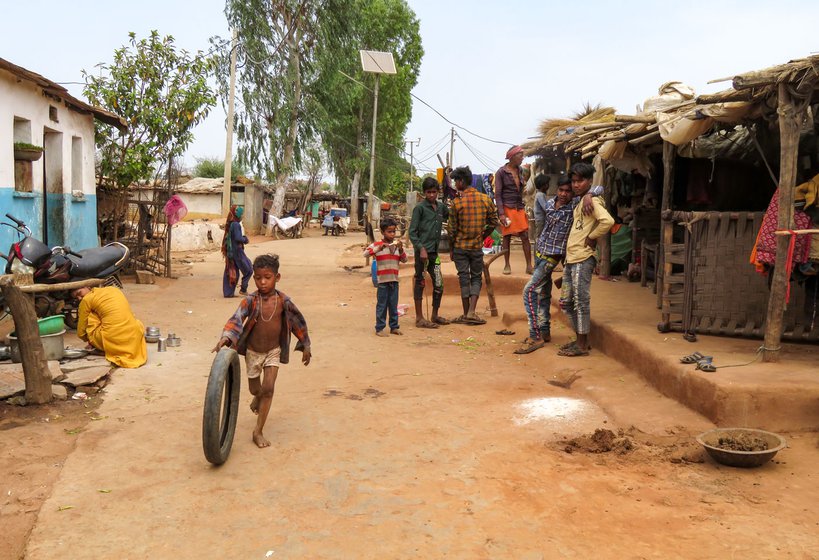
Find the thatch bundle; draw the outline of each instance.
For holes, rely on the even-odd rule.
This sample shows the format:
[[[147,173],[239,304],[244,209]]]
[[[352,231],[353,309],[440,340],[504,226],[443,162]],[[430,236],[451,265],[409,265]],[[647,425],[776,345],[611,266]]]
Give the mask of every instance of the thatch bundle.
[[[550,143],[556,139],[560,132],[569,128],[580,127],[604,123],[614,123],[615,108],[609,107],[602,107],[598,106],[591,108],[582,114],[576,115],[574,119],[558,118],[546,119],[542,121],[538,128],[541,137],[539,143],[544,144]],[[589,129],[584,127],[581,132]]]

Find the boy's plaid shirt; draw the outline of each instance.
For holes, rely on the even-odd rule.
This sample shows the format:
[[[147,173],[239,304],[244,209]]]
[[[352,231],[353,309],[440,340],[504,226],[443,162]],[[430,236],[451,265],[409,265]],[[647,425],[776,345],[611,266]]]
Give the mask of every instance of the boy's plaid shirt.
[[[450,212],[449,225],[452,247],[456,249],[469,250],[481,250],[483,242],[483,233],[486,229],[497,227],[499,223],[496,206],[488,196],[479,192],[475,188],[469,187],[460,193],[459,197],[454,200]]]
[[[291,333],[295,335],[299,341],[295,346],[296,351],[311,347],[305,318],[288,296],[276,290],[284,309],[282,326],[280,338],[280,346],[281,350],[280,361],[283,365],[289,362],[290,340]],[[234,314],[225,325],[222,336],[231,340],[231,344],[234,349],[243,332],[245,321],[257,313],[260,308],[260,296],[257,291],[242,298],[238,308]]]

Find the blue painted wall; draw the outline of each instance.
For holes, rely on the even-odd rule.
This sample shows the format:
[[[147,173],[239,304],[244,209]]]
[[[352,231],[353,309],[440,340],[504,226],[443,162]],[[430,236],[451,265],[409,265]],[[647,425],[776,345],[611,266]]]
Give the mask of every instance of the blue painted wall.
[[[49,245],[62,244],[69,245],[74,251],[98,246],[96,199],[96,195],[86,195],[84,200],[77,200],[71,194],[49,195],[49,208],[55,208],[49,213],[54,215],[54,219],[49,221]],[[4,214],[9,213],[22,220],[31,228],[33,236],[41,240],[45,238],[43,230],[43,200],[42,193],[25,193],[17,192],[12,188],[0,188],[0,221],[8,221]],[[19,239],[15,231],[7,227],[0,225],[0,252],[7,253],[10,245]],[[62,220],[61,232],[54,227]],[[0,260],[0,268],[5,268],[5,261]],[[56,215],[57,209],[61,209]]]

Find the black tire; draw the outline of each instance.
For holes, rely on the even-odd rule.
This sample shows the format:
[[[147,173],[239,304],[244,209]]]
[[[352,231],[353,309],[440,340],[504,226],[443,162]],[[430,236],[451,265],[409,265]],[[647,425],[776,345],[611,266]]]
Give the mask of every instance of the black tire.
[[[202,437],[205,456],[208,461],[215,465],[221,465],[227,460],[232,446],[238,413],[240,390],[241,369],[239,356],[235,350],[223,347],[214,358],[208,380],[204,404]]]

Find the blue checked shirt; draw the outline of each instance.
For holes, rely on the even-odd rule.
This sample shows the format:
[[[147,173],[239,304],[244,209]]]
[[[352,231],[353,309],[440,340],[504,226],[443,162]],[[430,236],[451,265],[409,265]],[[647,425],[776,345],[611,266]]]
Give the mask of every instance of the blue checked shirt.
[[[543,229],[536,243],[536,257],[541,258],[548,256],[560,256],[565,255],[567,242],[573,220],[573,212],[575,208],[581,201],[581,197],[575,196],[569,204],[556,208],[557,196],[548,199],[543,207]],[[592,196],[599,196],[603,194],[603,186],[594,186],[589,191]]]

